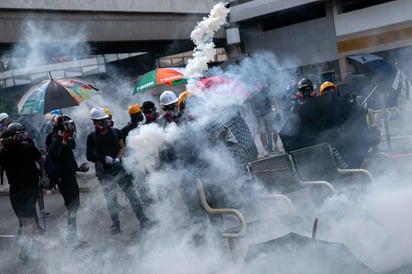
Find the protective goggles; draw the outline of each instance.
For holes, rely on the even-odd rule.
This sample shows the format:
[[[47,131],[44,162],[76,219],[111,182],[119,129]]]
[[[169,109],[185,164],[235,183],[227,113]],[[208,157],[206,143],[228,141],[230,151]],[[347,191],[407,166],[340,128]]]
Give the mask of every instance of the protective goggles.
[[[106,127],[111,126],[111,121],[108,119],[102,119],[104,120],[99,120],[95,121],[96,125],[98,125],[102,127]]]
[[[300,87],[299,91],[304,94],[307,93],[311,93],[313,91],[313,87],[309,86],[306,86],[301,88]]]
[[[163,111],[173,111],[177,109],[177,104],[175,103],[173,104],[167,105],[163,105],[162,108]]]

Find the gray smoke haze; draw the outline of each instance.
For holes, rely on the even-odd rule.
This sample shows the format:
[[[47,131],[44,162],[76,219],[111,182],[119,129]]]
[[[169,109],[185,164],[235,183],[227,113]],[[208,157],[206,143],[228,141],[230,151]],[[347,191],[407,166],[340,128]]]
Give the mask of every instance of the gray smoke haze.
[[[199,221],[191,217],[180,188],[180,182],[190,174],[193,191],[189,194],[194,201],[198,200],[195,184],[197,171],[186,165],[179,165],[159,169],[158,148],[165,142],[174,143],[184,135],[186,129],[172,124],[165,131],[156,125],[150,124],[131,131],[128,137],[128,150],[123,165],[136,179],[137,184],[144,176],[154,201],[145,211],[158,222],[153,229],[141,236],[136,228],[138,224],[131,212],[128,203],[120,192],[119,199],[122,209],[122,224],[128,232],[133,231],[136,235],[125,234],[120,237],[112,237],[108,231],[108,217],[105,203],[101,190],[84,197],[79,215],[80,236],[88,241],[92,246],[83,250],[72,251],[65,248],[66,223],[64,217],[58,227],[49,230],[55,231],[50,235],[46,235],[44,253],[36,263],[43,273],[225,273],[260,273],[261,266],[252,261],[245,264],[243,260],[249,243],[254,243],[250,237],[238,240],[233,258],[230,254],[227,242],[221,235],[220,231],[237,223],[226,217],[222,226],[213,226],[209,216]],[[256,241],[269,240],[293,231],[309,237],[314,216],[319,216],[318,239],[344,243],[356,256],[375,271],[382,272],[409,264],[412,260],[412,242],[410,235],[412,227],[409,211],[412,206],[412,189],[409,184],[409,174],[397,174],[395,165],[374,167],[380,170],[376,177],[376,183],[368,187],[361,200],[354,202],[350,194],[341,194],[328,198],[321,207],[297,208],[295,213],[303,219],[302,223],[289,225],[276,218],[288,212],[284,204],[275,201],[257,202],[253,199],[265,191],[257,183],[245,193],[241,188],[248,183],[242,174],[238,173],[237,165],[229,153],[223,149],[210,150],[203,142],[197,142],[199,156],[208,164],[206,172],[215,183],[220,184],[222,193],[228,196],[228,204],[238,204],[246,215],[247,220],[272,219],[271,226],[261,226]],[[273,94],[280,95],[285,89],[290,76],[278,61],[275,54],[267,51],[258,51],[226,71],[214,70],[213,77],[225,77],[232,81],[204,90],[194,82],[190,82],[186,89],[195,92],[201,103],[190,107],[196,119],[190,125],[194,141],[198,139],[217,110],[228,112],[240,111],[252,131],[257,127],[245,102],[247,95],[234,90],[243,89],[252,93],[257,84],[271,85]],[[119,71],[116,80],[95,82],[101,92],[79,106],[62,110],[72,116],[78,126],[77,149],[79,160],[84,159],[86,135],[94,129],[89,116],[90,109],[95,106],[107,107],[111,110],[116,127],[121,128],[130,120],[126,108],[131,104],[151,100],[158,105],[158,97],[147,92],[132,97],[133,84],[123,79]],[[63,35],[62,26],[55,26],[50,30],[31,21],[27,25],[24,41],[29,41],[30,48],[16,48],[16,53],[27,56],[23,65],[42,65],[49,56],[42,43],[36,43],[38,37],[54,40],[55,35]],[[80,30],[77,36],[70,36],[70,42],[61,46],[61,53],[89,54],[83,42],[85,37]],[[295,258],[291,260],[277,253],[277,260],[290,261],[296,273],[306,273],[306,262]],[[192,237],[200,233],[204,236],[203,243],[198,246]],[[7,265],[10,258],[0,258],[0,265]],[[410,160],[404,160],[401,165],[410,166]],[[276,271],[276,265],[269,265],[271,271]],[[88,177],[80,177],[79,184],[83,178],[92,179]],[[292,199],[298,206],[300,201]]]

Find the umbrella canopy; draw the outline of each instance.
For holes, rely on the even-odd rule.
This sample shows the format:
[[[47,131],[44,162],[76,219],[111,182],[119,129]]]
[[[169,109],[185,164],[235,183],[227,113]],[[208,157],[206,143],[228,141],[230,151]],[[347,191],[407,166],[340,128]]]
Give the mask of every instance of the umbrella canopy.
[[[366,274],[377,273],[370,269],[367,265],[360,261],[344,244],[313,239],[302,235],[291,232],[281,237],[265,242],[250,245],[245,258],[245,267],[251,271],[244,271],[248,273],[307,273],[328,274],[351,273]]]
[[[250,97],[250,95],[246,88],[242,83],[224,77],[220,77],[214,76],[216,77],[209,77],[203,78],[199,80],[196,86],[204,92],[208,92],[221,95],[232,97],[238,97],[244,99]]]
[[[184,68],[158,68],[149,72],[148,72],[141,77],[138,81],[133,91],[133,95],[141,92],[147,89],[160,85],[166,84],[170,86],[174,86],[188,82],[186,78],[185,80]]]
[[[380,81],[387,82],[389,86],[391,86],[396,76],[398,69],[392,64],[387,61],[383,58],[379,56],[373,54],[365,53],[360,54],[346,56],[354,66],[362,73],[372,80],[376,81]]]
[[[376,94],[383,94],[385,98],[386,106],[389,107],[395,106],[399,104],[398,99],[399,94],[400,95],[404,96],[399,100],[410,99],[410,93],[412,88],[412,84],[405,74],[398,69],[394,64],[392,64],[381,57],[373,54],[366,53],[358,54],[346,56],[349,61],[349,63],[353,65],[358,73],[362,73],[370,80],[370,84],[377,85],[378,88]],[[378,98],[373,94],[368,101],[369,105],[374,108],[380,108],[381,106]],[[369,93],[363,95],[367,96]]]
[[[37,113],[44,114],[54,109],[57,109],[79,105],[83,101],[87,99],[98,91],[98,89],[90,83],[83,80],[73,78],[71,79],[53,79],[45,80],[29,89],[20,100],[17,105],[19,115],[35,114]]]

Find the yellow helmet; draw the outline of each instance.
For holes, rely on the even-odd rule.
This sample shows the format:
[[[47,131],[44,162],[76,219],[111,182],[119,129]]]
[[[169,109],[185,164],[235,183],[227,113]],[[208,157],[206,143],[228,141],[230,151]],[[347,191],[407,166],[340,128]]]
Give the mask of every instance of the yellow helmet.
[[[129,115],[135,114],[141,112],[142,110],[141,111],[141,106],[138,104],[133,104],[129,106],[128,111]]]
[[[112,116],[112,115],[111,111],[106,107],[103,107],[104,112],[110,117]]]
[[[335,89],[336,91],[337,86],[333,83],[329,81],[325,81],[320,87],[320,94],[321,96],[326,92],[324,91],[328,88],[332,88],[331,87]]]
[[[190,93],[190,92],[186,90],[184,91],[179,95],[178,100],[178,112],[179,112],[184,109],[184,104],[187,99],[192,96],[193,96],[193,93]]]

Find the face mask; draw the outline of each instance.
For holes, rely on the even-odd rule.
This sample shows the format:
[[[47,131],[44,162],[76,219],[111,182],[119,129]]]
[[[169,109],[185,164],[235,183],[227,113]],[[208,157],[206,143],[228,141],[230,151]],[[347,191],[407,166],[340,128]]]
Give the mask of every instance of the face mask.
[[[138,113],[131,115],[131,121],[133,124],[137,124],[141,121],[143,121],[144,117],[143,119],[144,115],[143,116],[141,112],[139,113]]]
[[[106,129],[110,127],[111,123],[110,124],[110,120],[106,119],[104,120],[100,120],[95,122],[95,130],[100,133],[105,131]]]

